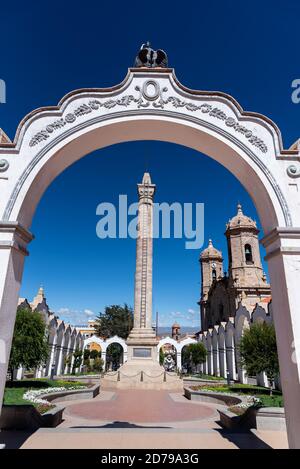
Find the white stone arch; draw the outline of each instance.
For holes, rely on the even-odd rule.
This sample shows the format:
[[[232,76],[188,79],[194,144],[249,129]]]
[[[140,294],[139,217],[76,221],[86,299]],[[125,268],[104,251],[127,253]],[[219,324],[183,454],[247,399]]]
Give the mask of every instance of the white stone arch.
[[[56,334],[57,334],[56,343],[56,349],[54,367],[54,374],[57,375],[61,374],[62,368],[62,357],[63,353],[64,341],[65,325],[63,321],[59,320],[58,319],[58,324]]]
[[[107,350],[109,346],[115,343],[119,344],[122,347],[123,351],[123,363],[125,363],[127,361],[128,357],[128,350],[126,342],[124,339],[117,336],[113,336],[105,341],[105,364],[106,362]]]
[[[236,361],[238,372],[239,381],[242,383],[246,383],[247,381],[246,374],[240,363],[240,359],[239,350],[238,346],[241,338],[245,330],[249,329],[251,320],[250,314],[246,307],[240,304],[236,312],[235,321],[235,343],[236,357]]]
[[[173,345],[177,351],[177,348],[178,350],[180,344],[175,340],[172,338],[168,336],[161,339],[160,340],[157,346],[157,353],[159,353],[160,348],[164,345],[169,344]]]
[[[225,337],[226,355],[226,359],[227,369],[229,373],[229,376],[231,380],[236,380],[237,376],[236,358],[235,347],[235,337],[234,318],[229,318],[228,322],[226,323],[225,330]]]
[[[225,331],[226,326],[226,322],[222,322],[219,327],[218,330],[218,344],[219,358],[219,362],[220,376],[224,377],[225,379],[227,376],[227,369],[226,348],[226,338],[225,340],[226,333],[226,329]]]
[[[0,343],[4,340],[7,352],[6,360],[0,364],[0,402],[2,399],[15,317],[10,313],[16,309],[27,245],[32,238],[29,230],[34,212],[43,193],[56,176],[75,161],[94,150],[116,143],[137,140],[159,140],[181,144],[206,154],[223,165],[236,176],[249,193],[257,209],[265,235],[263,243],[266,248],[272,288],[274,316],[278,346],[290,446],[300,446],[300,409],[296,412],[300,398],[300,327],[298,316],[300,272],[298,268],[300,260],[300,192],[297,188],[297,179],[300,175],[300,155],[297,145],[290,150],[283,149],[280,131],[271,120],[258,114],[245,112],[233,98],[223,93],[190,90],[179,83],[172,69],[130,69],[125,79],[121,84],[109,89],[83,89],[67,94],[57,106],[39,109],[26,116],[20,124],[13,143],[0,144],[1,172],[4,176],[1,181],[0,214]],[[291,361],[290,345],[295,344],[296,363]],[[156,92],[154,96],[147,89],[154,83]]]
[[[101,338],[95,335],[92,336],[85,339],[84,340],[83,346],[83,350],[85,350],[87,346],[93,344],[91,343],[95,343],[99,345],[101,350],[101,358],[103,361],[103,368],[105,371],[106,361],[106,348],[107,346],[104,340]]]
[[[262,306],[258,305],[256,305],[252,313],[251,318],[251,322],[254,323],[258,323],[256,322],[263,323],[269,323],[271,322],[271,318],[270,316]]]
[[[65,329],[64,336],[64,343],[62,351],[62,362],[61,373],[64,374],[67,372],[69,366],[66,364],[65,363],[66,358],[67,358],[70,352],[70,346],[71,336],[72,330],[70,324],[67,324]]]
[[[101,348],[101,358],[103,359],[104,363],[104,368],[105,370],[106,360],[106,355],[107,349],[110,345],[114,343],[118,343],[122,347],[123,351],[123,360],[124,364],[127,360],[128,356],[128,350],[127,345],[125,340],[117,336],[114,336],[106,340],[104,340],[101,338],[95,335],[92,336],[84,340],[84,346],[83,344],[84,350],[89,344],[94,343],[98,343]]]
[[[234,319],[235,331],[235,335],[236,343],[238,343],[242,335],[244,330],[250,328],[251,317],[249,312],[246,307],[241,304],[240,304],[236,312],[235,318]]]
[[[50,378],[52,366],[54,362],[56,352],[57,330],[58,325],[56,317],[54,315],[49,317],[49,321],[47,325],[48,331],[48,337],[49,355],[46,363],[45,376],[49,376]]]
[[[188,345],[192,344],[197,343],[197,340],[190,337],[188,337],[184,339],[178,343],[178,350],[182,351],[183,348]]]
[[[92,336],[85,339],[84,340],[84,349],[89,345],[93,343],[94,343],[98,344],[101,348],[101,351],[106,349],[105,342],[104,340],[99,337],[95,335]]]
[[[76,341],[78,334],[76,327],[74,327],[71,329],[71,333],[69,345],[69,355],[71,355],[71,361],[66,371],[70,373],[73,369],[74,359],[74,352],[76,348]]]
[[[220,370],[219,355],[218,332],[219,326],[215,325],[212,331],[212,352],[213,374],[216,376],[220,376]]]
[[[159,363],[159,354],[161,347],[167,344],[169,344],[173,346],[175,348],[176,352],[176,366],[179,371],[181,371],[182,367],[181,353],[181,349],[179,346],[180,344],[170,336],[168,336],[161,339],[160,340],[157,346],[157,360]]]
[[[126,341],[124,339],[117,336],[113,336],[105,341],[106,348],[107,350],[108,346],[114,343],[118,343],[123,349],[124,354],[128,352]]]
[[[212,337],[212,329],[207,330],[206,339],[207,359],[207,374],[212,375],[213,375],[214,372],[213,367],[213,356]]]
[[[70,351],[72,354],[75,350],[75,346],[77,333],[76,327],[73,327],[71,334],[70,341]]]
[[[180,372],[182,369],[182,351],[184,347],[197,342],[196,340],[190,337],[187,337],[185,338],[179,342],[177,342],[177,348],[176,346],[177,354],[177,367]]]

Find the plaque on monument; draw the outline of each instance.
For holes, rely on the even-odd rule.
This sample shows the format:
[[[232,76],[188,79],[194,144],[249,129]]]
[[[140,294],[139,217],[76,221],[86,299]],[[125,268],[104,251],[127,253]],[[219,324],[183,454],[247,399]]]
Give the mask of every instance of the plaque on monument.
[[[136,358],[151,358],[151,348],[145,347],[140,347],[138,348],[134,347],[133,350],[133,357]]]

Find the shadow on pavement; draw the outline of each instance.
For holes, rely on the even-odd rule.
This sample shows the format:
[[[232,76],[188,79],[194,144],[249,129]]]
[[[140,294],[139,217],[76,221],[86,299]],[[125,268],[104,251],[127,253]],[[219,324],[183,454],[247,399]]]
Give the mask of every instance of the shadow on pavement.
[[[226,439],[236,445],[240,449],[272,449],[272,447],[265,443],[265,442],[249,431],[241,431],[231,432],[227,430],[221,429],[216,429],[224,439]]]
[[[163,426],[146,426],[138,425],[128,422],[124,421],[115,421],[110,423],[102,425],[94,426],[76,426],[68,427],[73,429],[80,428],[99,428],[97,429],[106,428],[146,428],[144,429],[153,428],[163,428],[168,429],[166,428],[171,428],[173,427]]]
[[[35,431],[10,430],[1,430],[0,435],[0,443],[6,444],[5,445],[5,449],[19,449],[23,444]]]

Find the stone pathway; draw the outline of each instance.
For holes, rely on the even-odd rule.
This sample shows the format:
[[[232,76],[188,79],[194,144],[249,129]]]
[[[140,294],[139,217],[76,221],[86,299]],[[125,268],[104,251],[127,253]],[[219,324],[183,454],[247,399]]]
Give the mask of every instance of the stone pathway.
[[[1,432],[2,440],[6,438],[9,447],[13,447],[14,441],[18,442],[15,446],[25,449],[52,448],[135,449],[133,448],[161,449],[168,448],[172,449],[237,448],[287,448],[286,434],[282,432],[268,432],[230,433],[224,430],[218,423],[218,414],[217,409],[223,407],[216,404],[211,404],[187,401],[180,393],[170,393],[166,391],[134,390],[118,390],[117,392],[103,391],[94,400],[68,401],[63,403],[66,407],[64,414],[64,422],[57,428],[42,428],[30,435],[19,432]]]

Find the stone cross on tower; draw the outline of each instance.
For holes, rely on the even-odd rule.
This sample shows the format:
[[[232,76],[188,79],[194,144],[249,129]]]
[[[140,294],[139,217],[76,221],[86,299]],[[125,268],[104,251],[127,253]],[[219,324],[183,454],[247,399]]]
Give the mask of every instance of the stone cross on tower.
[[[136,250],[135,294],[134,311],[134,326],[128,338],[127,343],[130,346],[146,346],[139,350],[135,347],[129,357],[136,358],[153,358],[154,350],[151,348],[156,344],[155,333],[152,327],[152,268],[153,246],[153,200],[156,186],[151,181],[150,173],[144,173],[142,183],[138,184],[139,207],[138,208],[138,232]]]

